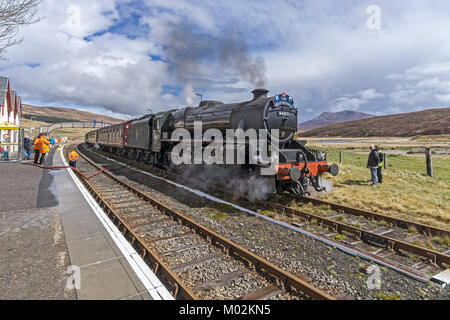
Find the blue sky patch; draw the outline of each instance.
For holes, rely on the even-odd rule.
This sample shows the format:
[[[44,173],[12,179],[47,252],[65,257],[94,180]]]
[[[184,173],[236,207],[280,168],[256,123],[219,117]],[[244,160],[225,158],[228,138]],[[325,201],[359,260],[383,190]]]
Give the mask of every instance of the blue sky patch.
[[[39,67],[42,65],[39,63],[27,63],[26,66],[27,66],[34,69],[35,68]]]
[[[163,95],[167,94],[176,95],[174,96],[179,96],[183,89],[184,88],[179,86],[163,85],[162,87],[162,91]]]

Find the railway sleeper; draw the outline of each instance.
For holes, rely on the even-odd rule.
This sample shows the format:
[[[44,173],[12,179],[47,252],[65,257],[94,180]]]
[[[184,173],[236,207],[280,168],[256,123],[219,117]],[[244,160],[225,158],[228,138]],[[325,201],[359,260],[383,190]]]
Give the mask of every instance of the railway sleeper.
[[[269,299],[278,295],[284,292],[285,291],[271,284],[269,284],[269,285],[265,287],[249,293],[237,299],[240,300],[269,300]]]
[[[388,240],[382,237],[375,236],[371,234],[363,232],[361,236],[361,240],[364,242],[366,242],[379,247],[384,248],[391,249],[388,245],[387,241]],[[394,249],[393,247],[392,250]]]

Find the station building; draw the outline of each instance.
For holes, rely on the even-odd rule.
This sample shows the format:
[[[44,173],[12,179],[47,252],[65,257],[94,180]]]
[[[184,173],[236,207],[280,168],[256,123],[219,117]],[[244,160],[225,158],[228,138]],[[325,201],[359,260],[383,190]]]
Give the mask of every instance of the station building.
[[[0,147],[9,153],[9,159],[18,159],[18,155],[20,139],[19,135],[20,123],[22,116],[22,108],[21,97],[18,95],[16,90],[12,90],[10,80],[8,77],[0,76]]]

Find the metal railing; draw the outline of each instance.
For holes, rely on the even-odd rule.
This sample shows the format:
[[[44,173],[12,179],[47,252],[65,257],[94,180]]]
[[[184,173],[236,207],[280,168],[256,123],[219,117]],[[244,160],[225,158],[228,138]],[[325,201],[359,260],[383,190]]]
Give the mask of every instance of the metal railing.
[[[95,122],[97,123],[91,122],[64,122],[60,123],[57,123],[50,126],[40,126],[40,128],[39,132],[42,133],[46,133],[48,134],[53,131],[57,129],[68,128],[102,128],[108,126],[112,125],[111,124],[103,122]]]

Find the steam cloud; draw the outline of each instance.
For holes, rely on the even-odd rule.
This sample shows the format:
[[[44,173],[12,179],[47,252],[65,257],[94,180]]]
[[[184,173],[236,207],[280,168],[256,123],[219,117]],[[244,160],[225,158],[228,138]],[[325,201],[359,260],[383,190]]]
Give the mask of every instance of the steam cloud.
[[[265,59],[261,56],[256,57],[254,60],[250,57],[249,57],[247,45],[245,43],[241,42],[235,37],[223,40],[219,52],[220,62],[223,67],[228,67],[234,70],[240,77],[244,81],[252,84],[257,87],[264,87],[266,80],[266,70]]]
[[[219,185],[235,192],[235,194],[247,195],[250,201],[259,200],[266,200],[270,195],[273,189],[264,177],[251,175],[251,176],[239,168],[233,167],[226,167],[202,165],[193,166],[191,165],[187,165],[182,170],[184,178],[188,179],[203,186],[207,185],[208,186]]]
[[[225,76],[231,73],[242,81],[251,84],[256,87],[264,87],[266,80],[266,68],[265,59],[261,56],[254,58],[250,56],[248,45],[238,33],[227,33],[223,32],[216,36],[210,34],[194,32],[194,28],[185,23],[173,24],[168,26],[169,31],[161,41],[164,43],[167,49],[167,56],[172,65],[171,71],[175,73],[179,80],[190,84],[199,85],[214,82],[224,81]],[[220,75],[214,75],[216,79],[211,80],[211,70],[205,70],[203,63],[211,65],[215,64],[220,66]]]
[[[333,182],[325,178],[321,177],[319,177],[319,181],[321,186],[325,187],[325,190],[322,192],[318,192],[313,188],[309,188],[309,191],[313,194],[321,196],[325,194],[330,194],[332,191],[334,186]]]

